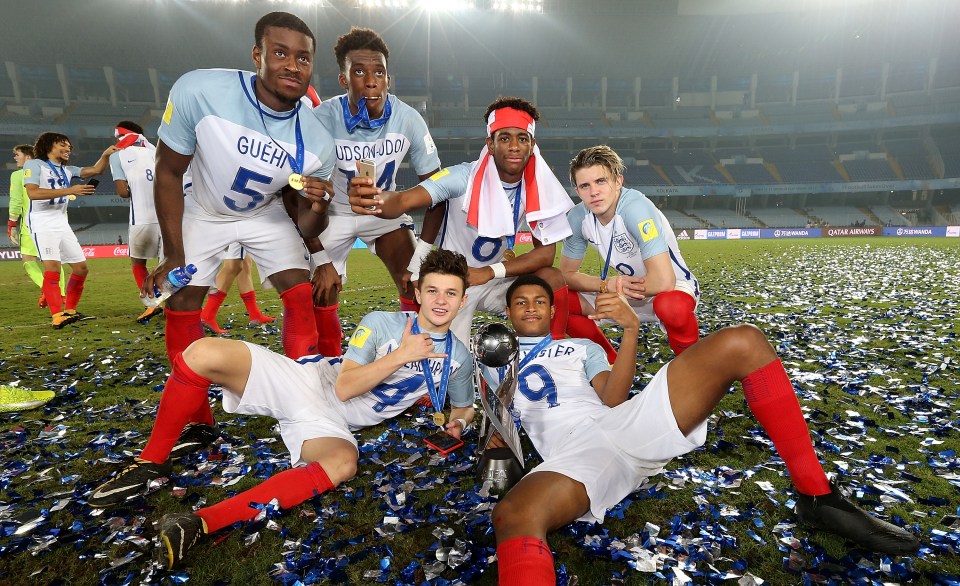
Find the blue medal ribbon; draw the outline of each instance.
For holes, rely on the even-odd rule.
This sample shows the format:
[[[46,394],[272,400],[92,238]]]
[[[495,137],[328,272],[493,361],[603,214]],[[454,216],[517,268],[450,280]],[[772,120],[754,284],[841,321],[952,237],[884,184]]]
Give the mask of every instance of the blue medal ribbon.
[[[62,189],[69,187],[69,182],[65,171],[62,165],[55,165],[48,160],[46,162],[50,169],[57,177],[60,181]],[[59,203],[63,203],[67,200],[63,199],[67,196],[62,196],[59,198],[50,198],[50,204]],[[59,202],[55,202],[54,199],[59,199]]]
[[[600,277],[601,281],[605,281],[608,273],[611,260],[612,250],[612,246],[614,238],[614,231],[615,227],[612,227],[610,237],[610,241],[603,266],[601,270]],[[599,242],[600,234],[599,223],[595,215],[594,217],[597,237]]]
[[[256,76],[251,76],[251,85],[253,88],[253,99],[261,119],[265,132],[273,144],[287,155],[288,160],[293,173],[299,174],[303,173],[305,158],[305,146],[299,116],[299,112],[301,103],[298,101],[294,109],[295,121],[295,149],[296,156],[294,157],[273,138],[268,129],[265,120],[265,116],[255,92]]]
[[[524,357],[519,363],[517,370],[518,375],[527,364],[541,352],[553,341],[552,336],[548,334],[548,335],[538,342]],[[498,372],[502,381],[506,374],[506,367],[498,367]]]
[[[521,202],[521,189],[522,181],[516,188],[515,192],[516,192],[514,201],[513,212],[513,224],[515,233],[519,222],[519,213]],[[506,244],[508,250],[514,250],[516,234],[510,236],[506,236]]]
[[[366,105],[366,97],[361,97],[358,101],[358,111],[356,115],[351,114],[348,97],[345,95],[339,98],[340,100],[344,122],[349,133],[353,133],[356,128],[362,125],[364,128],[375,129],[381,127],[388,121],[392,113],[392,108],[389,99],[386,100],[383,113],[379,119],[370,120]]]
[[[436,412],[442,412],[444,407],[445,400],[451,368],[452,340],[452,334],[448,330],[445,340],[445,356],[442,366],[439,388],[435,384],[433,378],[429,359],[424,359],[420,361],[429,396]],[[416,318],[412,321],[411,334],[420,334],[421,332]]]

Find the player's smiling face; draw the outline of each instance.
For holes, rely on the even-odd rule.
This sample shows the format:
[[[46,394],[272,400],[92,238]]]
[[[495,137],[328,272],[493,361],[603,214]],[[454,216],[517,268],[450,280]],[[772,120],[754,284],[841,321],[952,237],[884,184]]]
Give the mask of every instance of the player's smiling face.
[[[495,164],[501,180],[508,183],[514,183],[521,180],[524,168],[533,151],[535,141],[532,135],[525,129],[509,127],[495,131],[492,137],[487,138],[488,149],[492,152]]]
[[[620,195],[623,183],[623,176],[615,177],[602,164],[578,169],[574,175],[576,191],[588,210],[596,216],[604,224],[610,221],[616,213],[616,205]]]
[[[386,58],[381,52],[365,49],[358,49],[348,52],[345,56],[345,71],[340,73],[339,78],[340,84],[347,92],[352,114],[356,114],[358,110],[358,102],[361,97],[366,98],[366,106],[370,119],[376,119],[382,116],[390,85]]]
[[[525,337],[541,337],[549,333],[551,319],[555,310],[550,303],[549,296],[542,286],[532,284],[519,286],[513,293],[507,311],[507,315],[511,322],[517,335]]]
[[[417,300],[421,305],[418,316],[422,328],[437,333],[443,333],[447,331],[450,324],[465,301],[463,280],[459,276],[436,273],[428,273],[422,277],[419,288],[415,290]]]
[[[64,163],[68,161],[72,152],[72,146],[70,142],[64,141],[54,143],[48,155],[48,160],[58,163]]]
[[[265,29],[260,45],[253,48],[253,58],[257,71],[257,79],[256,94],[258,99],[269,108],[276,111],[284,111],[292,109],[300,98],[306,94],[312,73],[314,52],[313,40],[303,33],[282,27],[270,26]]]

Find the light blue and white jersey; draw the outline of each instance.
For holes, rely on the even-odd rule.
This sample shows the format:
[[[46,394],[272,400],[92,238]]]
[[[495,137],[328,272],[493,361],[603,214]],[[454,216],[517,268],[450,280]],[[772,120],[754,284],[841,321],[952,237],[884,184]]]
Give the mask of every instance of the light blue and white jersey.
[[[477,228],[467,223],[467,214],[464,210],[461,198],[465,195],[473,163],[467,162],[443,169],[419,184],[431,194],[432,206],[448,200],[444,224],[436,243],[439,248],[459,252],[465,256],[468,266],[478,268],[492,265],[502,261],[504,252],[508,249],[506,237],[494,238],[479,236]],[[510,209],[517,219],[516,228],[526,224],[525,214],[526,196],[522,181],[513,184],[502,183],[504,192],[510,204]],[[514,209],[519,200],[520,210],[518,215]]]
[[[604,227],[582,202],[568,212],[568,218],[573,234],[564,241],[562,255],[569,258],[580,260],[584,258],[588,243],[598,250],[602,262],[610,250],[610,268],[626,276],[642,276],[646,274],[645,260],[664,253],[669,254],[678,285],[683,283],[698,296],[699,292],[698,282],[684,261],[672,228],[663,214],[645,195],[636,190],[624,188],[621,193],[613,220]]]
[[[36,185],[43,189],[56,189],[69,188],[73,178],[80,176],[81,168],[76,166],[56,164],[50,161],[45,161],[37,159],[30,159],[25,162],[23,169],[23,179],[25,185],[30,184]],[[37,200],[30,199],[28,213],[31,232],[60,231],[70,231],[70,226],[67,217],[67,209],[70,196],[65,195],[56,198]]]
[[[600,399],[591,382],[596,375],[610,370],[605,353],[599,345],[584,339],[566,339],[552,341],[517,372],[517,389],[514,395],[513,410],[538,453],[545,459],[550,455],[552,447],[574,427],[585,419],[602,413],[609,409]],[[502,370],[482,367],[482,373],[488,385],[497,389],[502,379]],[[542,338],[520,337],[519,359],[523,361],[527,354],[535,348]]]
[[[352,430],[377,424],[399,414],[428,392],[420,361],[406,364],[368,392],[342,403],[345,419]],[[364,317],[351,338],[344,358],[363,365],[373,362],[399,347],[408,318],[417,316],[411,312],[372,312]],[[467,407],[474,405],[474,392],[472,380],[473,360],[466,347],[457,338],[453,337],[450,372],[447,391],[450,405],[454,407]],[[439,387],[444,359],[428,359],[434,383]],[[446,353],[446,336],[432,334],[436,353]]]
[[[111,172],[114,181],[121,180],[126,181],[129,189],[130,207],[129,222],[130,226],[158,223],[154,202],[154,194],[155,148],[135,145],[111,154],[109,159]]]
[[[192,155],[193,189],[185,203],[184,216],[217,221],[230,221],[237,218],[266,214],[269,206],[282,205],[279,193],[294,171],[290,163],[297,155],[296,127],[300,127],[304,150],[304,162],[301,174],[329,179],[334,167],[332,137],[310,112],[308,101],[304,98],[289,112],[275,112],[257,101],[254,91],[255,73],[237,70],[211,69],[192,71],[182,76],[172,87],[158,133],[165,145],[181,155]]]
[[[325,101],[312,111],[333,137],[336,147],[336,169],[332,178],[335,191],[334,202],[349,207],[348,192],[350,180],[356,175],[358,160],[369,159],[375,161],[377,173],[376,185],[386,191],[397,191],[396,174],[405,156],[409,155],[411,166],[419,177],[440,168],[440,162],[436,147],[426,124],[417,111],[391,94],[387,98],[392,113],[383,125],[376,128],[359,126],[352,132],[348,132],[343,115],[343,101],[348,99],[345,94]]]

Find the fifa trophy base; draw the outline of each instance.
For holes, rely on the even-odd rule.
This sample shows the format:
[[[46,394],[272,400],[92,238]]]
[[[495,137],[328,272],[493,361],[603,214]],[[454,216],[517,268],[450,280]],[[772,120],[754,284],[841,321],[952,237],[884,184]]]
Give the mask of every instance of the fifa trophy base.
[[[509,491],[524,475],[524,470],[510,448],[487,448],[479,460],[477,472],[478,480],[482,485],[488,485],[490,494],[502,495]]]

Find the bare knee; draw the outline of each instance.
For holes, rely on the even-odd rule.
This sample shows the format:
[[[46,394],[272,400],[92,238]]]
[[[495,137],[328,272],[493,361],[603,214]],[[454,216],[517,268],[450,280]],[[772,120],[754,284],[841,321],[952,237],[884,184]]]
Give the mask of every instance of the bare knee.
[[[751,372],[775,360],[777,356],[765,335],[759,328],[751,324],[741,324],[721,329],[716,335],[721,336],[730,363],[739,365],[744,371],[741,376],[745,376]]]
[[[528,504],[523,503],[517,498],[511,498],[511,494],[509,493],[500,500],[495,507],[492,514],[493,527],[499,540],[507,539],[519,535],[529,535],[545,533],[545,528],[539,526],[535,513]]]
[[[83,278],[87,277],[88,273],[88,267],[86,263],[79,263],[73,264],[71,266],[72,273],[78,277]]]
[[[306,459],[316,461],[322,468],[333,485],[337,486],[355,477],[357,472],[357,456],[356,449],[340,449],[331,451],[327,450],[315,458],[309,457],[305,455]]]

